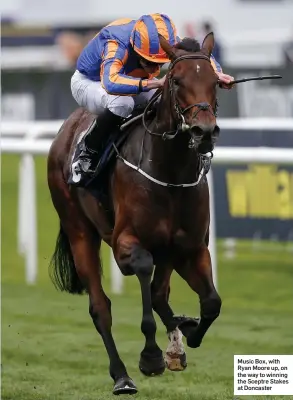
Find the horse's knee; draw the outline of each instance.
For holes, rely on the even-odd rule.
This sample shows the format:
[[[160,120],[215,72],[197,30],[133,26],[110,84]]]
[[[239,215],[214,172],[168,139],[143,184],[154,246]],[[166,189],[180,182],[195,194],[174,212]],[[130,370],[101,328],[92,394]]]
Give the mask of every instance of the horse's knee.
[[[220,297],[217,292],[213,292],[210,296],[206,298],[201,300],[201,317],[207,319],[215,319],[219,316],[221,308],[222,302],[221,298]]]
[[[121,270],[123,274],[127,275],[136,274],[139,279],[146,277],[150,279],[154,269],[152,255],[147,251],[140,247],[140,245],[134,244],[130,246],[125,246],[124,243],[120,242],[119,247],[117,261]]]
[[[135,246],[132,251],[131,258],[130,262],[133,269],[137,276],[140,277],[146,276],[149,277],[152,275],[154,268],[152,255],[146,250],[145,250],[139,246]]]

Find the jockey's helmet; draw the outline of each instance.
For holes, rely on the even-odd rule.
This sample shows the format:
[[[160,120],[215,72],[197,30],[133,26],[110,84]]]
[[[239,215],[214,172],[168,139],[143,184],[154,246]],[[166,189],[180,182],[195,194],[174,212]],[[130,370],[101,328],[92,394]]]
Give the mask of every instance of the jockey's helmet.
[[[154,63],[166,63],[170,61],[163,49],[161,48],[159,40],[159,33],[173,46],[177,43],[178,39],[175,25],[171,19],[167,15],[156,13],[157,14],[144,15],[137,20],[132,31],[130,41],[135,51],[143,58]]]

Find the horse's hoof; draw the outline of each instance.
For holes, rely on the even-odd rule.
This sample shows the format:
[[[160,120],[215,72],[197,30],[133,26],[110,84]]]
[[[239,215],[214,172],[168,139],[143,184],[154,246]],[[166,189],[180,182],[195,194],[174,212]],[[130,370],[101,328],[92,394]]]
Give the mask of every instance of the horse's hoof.
[[[132,379],[126,376],[126,377],[119,378],[115,384],[113,390],[113,394],[116,395],[126,394],[131,395],[136,394],[138,391]]]
[[[142,373],[146,376],[154,376],[163,374],[165,370],[165,362],[163,357],[163,353],[161,351],[161,355],[159,356],[154,357],[147,355],[141,353],[141,355],[139,363],[139,368]]]
[[[165,358],[165,363],[167,368],[171,371],[182,371],[186,369],[187,365],[186,357],[186,353],[180,354],[176,354],[166,353]]]
[[[196,329],[189,331],[189,334],[186,339],[187,346],[191,348],[196,348],[200,347],[201,343],[201,338],[199,341]]]

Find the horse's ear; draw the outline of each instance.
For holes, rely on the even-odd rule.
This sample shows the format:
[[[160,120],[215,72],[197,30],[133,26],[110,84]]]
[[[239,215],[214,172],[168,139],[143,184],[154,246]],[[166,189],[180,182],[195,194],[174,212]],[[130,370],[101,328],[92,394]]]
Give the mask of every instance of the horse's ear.
[[[160,44],[163,50],[164,50],[171,61],[175,59],[177,57],[174,50],[174,46],[173,48],[164,37],[160,34],[159,33],[159,38]]]
[[[213,32],[209,32],[211,33],[207,34],[203,41],[202,46],[202,51],[210,57],[212,53],[215,43],[214,37],[214,33]]]

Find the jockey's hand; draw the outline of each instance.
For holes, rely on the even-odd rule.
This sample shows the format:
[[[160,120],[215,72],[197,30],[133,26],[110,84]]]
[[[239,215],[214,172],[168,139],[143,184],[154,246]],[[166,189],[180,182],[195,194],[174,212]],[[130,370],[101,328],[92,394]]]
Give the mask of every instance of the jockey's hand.
[[[154,89],[163,88],[165,82],[166,76],[165,74],[165,76],[159,79],[156,79],[148,80],[147,87],[150,89]]]
[[[160,86],[162,89],[165,83],[166,77],[166,75],[161,78],[157,80],[160,82]]]
[[[218,77],[219,81],[219,87],[222,88],[227,89],[231,89],[235,86],[231,83],[234,81],[234,77],[231,76],[223,73],[221,72],[217,72]]]

